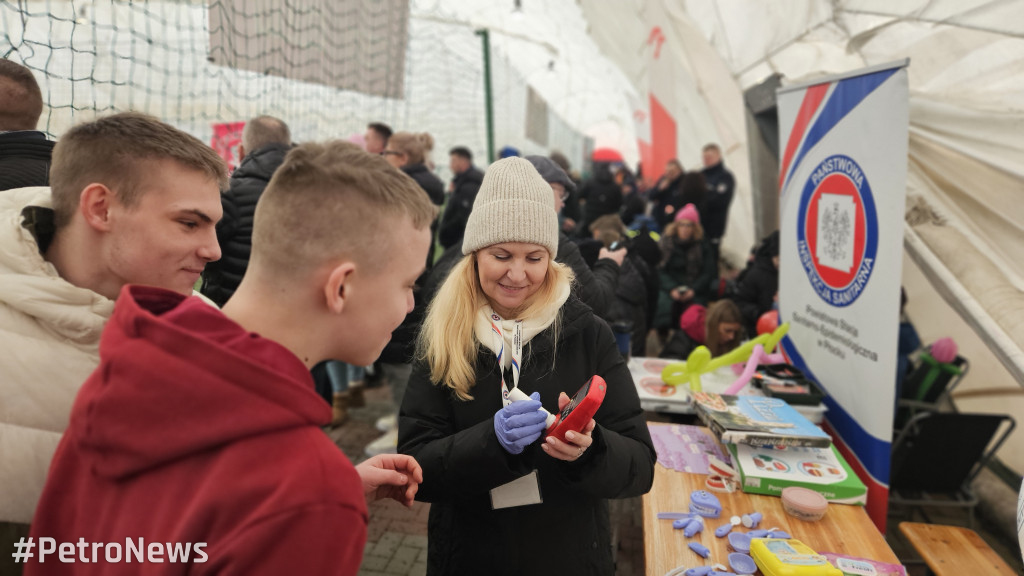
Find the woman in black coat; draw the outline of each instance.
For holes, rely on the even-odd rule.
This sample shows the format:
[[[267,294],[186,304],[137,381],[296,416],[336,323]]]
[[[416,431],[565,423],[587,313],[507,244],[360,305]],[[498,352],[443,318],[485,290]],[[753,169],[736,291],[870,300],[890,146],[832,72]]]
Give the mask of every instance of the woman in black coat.
[[[639,496],[650,489],[656,457],[634,385],[608,326],[570,294],[571,270],[553,260],[558,244],[558,228],[550,187],[527,161],[509,157],[490,166],[469,219],[463,245],[464,258],[455,266],[429,308],[420,337],[420,352],[402,405],[399,424],[399,452],[415,456],[425,473],[416,498],[431,503],[428,539],[428,574],[614,575],[607,499]],[[592,421],[564,441],[544,437],[545,421],[539,406],[554,414],[595,374],[607,381],[606,398]],[[532,495],[516,505],[496,508],[511,481],[525,484]],[[516,388],[533,399],[507,402],[505,391]]]

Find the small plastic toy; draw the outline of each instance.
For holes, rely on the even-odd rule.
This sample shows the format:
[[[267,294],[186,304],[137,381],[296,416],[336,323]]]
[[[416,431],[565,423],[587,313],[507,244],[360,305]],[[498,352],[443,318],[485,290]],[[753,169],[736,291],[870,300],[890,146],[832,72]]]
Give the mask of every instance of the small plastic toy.
[[[843,576],[842,572],[831,565],[825,557],[819,554],[798,540],[790,539],[785,540],[777,539],[754,539],[751,544],[751,554],[755,562],[765,576]]]
[[[684,576],[707,576],[713,571],[713,567],[709,566],[703,566],[691,568],[685,571]]]
[[[790,539],[793,537],[786,532],[780,530],[774,529],[768,533],[765,537],[767,538],[782,539]]]
[[[699,517],[695,517],[697,518],[692,519],[689,524],[685,527],[684,532],[684,536],[688,538],[693,536],[700,532],[702,532],[704,527],[704,521]]]
[[[746,533],[751,538],[765,538],[771,531],[763,529],[759,529],[757,530],[752,530]]]
[[[687,545],[693,552],[706,559],[710,556],[710,550],[698,542],[692,542]]]
[[[721,515],[722,508],[721,504],[717,497],[705,490],[698,490],[691,493],[690,512],[709,518],[717,518]]]
[[[730,553],[728,556],[728,560],[731,568],[738,574],[753,574],[757,571],[757,567],[752,557],[746,554],[738,553]]]
[[[735,552],[744,553],[749,553],[751,549],[751,538],[747,534],[738,532],[733,532],[728,535],[728,540],[730,545]]]
[[[693,518],[695,514],[687,512],[686,513],[678,512],[658,512],[657,515],[657,519],[669,519],[673,520]]]
[[[672,525],[674,529],[684,529],[690,524],[693,519],[692,517],[677,519],[673,521]]]
[[[723,538],[727,536],[732,530],[734,525],[730,522],[723,525],[719,527],[715,530],[715,536],[718,538]]]
[[[748,528],[756,528],[759,524],[763,517],[761,513],[757,512],[751,512],[753,513],[742,515],[742,521],[743,525]]]

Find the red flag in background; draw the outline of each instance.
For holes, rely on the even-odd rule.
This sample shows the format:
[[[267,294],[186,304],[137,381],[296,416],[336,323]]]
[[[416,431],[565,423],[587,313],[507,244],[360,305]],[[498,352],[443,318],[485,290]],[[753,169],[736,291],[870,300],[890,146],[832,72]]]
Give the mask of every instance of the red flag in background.
[[[246,123],[243,120],[238,122],[218,123],[212,125],[213,131],[211,146],[225,161],[228,165],[229,171],[233,171],[240,162],[239,153],[243,129]]]

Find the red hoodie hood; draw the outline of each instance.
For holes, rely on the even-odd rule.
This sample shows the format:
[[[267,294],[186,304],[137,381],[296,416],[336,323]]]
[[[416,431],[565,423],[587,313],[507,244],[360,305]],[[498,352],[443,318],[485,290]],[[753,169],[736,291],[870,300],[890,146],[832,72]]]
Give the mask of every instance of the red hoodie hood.
[[[200,299],[152,287],[125,286],[100,341],[100,365],[82,387],[72,413],[69,429],[79,441],[79,448],[93,457],[95,473],[112,479],[133,475],[189,455],[214,448],[239,439],[292,428],[325,425],[330,421],[330,408],[315,392],[309,370],[293,353],[276,343],[249,332]]]

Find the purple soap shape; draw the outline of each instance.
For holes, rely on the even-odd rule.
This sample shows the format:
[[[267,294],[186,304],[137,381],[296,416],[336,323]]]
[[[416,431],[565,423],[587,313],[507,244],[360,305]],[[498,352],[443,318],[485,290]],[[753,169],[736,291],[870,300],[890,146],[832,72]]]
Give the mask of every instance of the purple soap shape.
[[[693,536],[698,533],[702,531],[704,527],[704,522],[700,517],[696,517],[684,528],[684,536],[688,538]]]
[[[754,561],[749,555],[740,553],[732,553],[728,555],[728,560],[731,568],[738,574],[755,574],[757,567]]]
[[[703,566],[691,568],[685,571],[684,576],[708,576],[712,572],[713,568],[710,566]]]
[[[731,531],[733,527],[732,522],[724,524],[715,530],[715,536],[719,538],[723,538],[728,535]]]
[[[672,525],[674,529],[684,529],[695,519],[691,518],[683,518],[679,519],[673,521]]]
[[[710,554],[710,550],[698,542],[692,542],[687,545],[692,551],[704,558],[708,558]]]
[[[739,532],[731,532],[728,536],[729,545],[737,552],[744,553],[750,553],[750,547],[751,539],[747,534]]]

